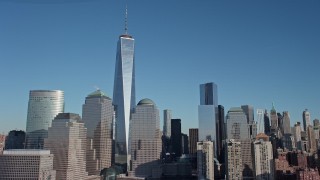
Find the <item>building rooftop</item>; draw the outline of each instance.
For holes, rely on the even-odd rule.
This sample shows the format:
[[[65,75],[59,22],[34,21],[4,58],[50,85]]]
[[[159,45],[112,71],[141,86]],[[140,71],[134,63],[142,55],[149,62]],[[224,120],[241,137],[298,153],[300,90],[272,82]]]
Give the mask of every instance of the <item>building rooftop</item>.
[[[105,97],[109,98],[106,94],[99,89],[91,93],[87,96],[88,98],[97,97]]]
[[[138,104],[139,105],[155,105],[155,103],[150,99],[146,98],[141,100],[140,100]]]
[[[3,155],[50,155],[50,150],[34,149],[11,149],[9,150],[5,150],[3,151]]]

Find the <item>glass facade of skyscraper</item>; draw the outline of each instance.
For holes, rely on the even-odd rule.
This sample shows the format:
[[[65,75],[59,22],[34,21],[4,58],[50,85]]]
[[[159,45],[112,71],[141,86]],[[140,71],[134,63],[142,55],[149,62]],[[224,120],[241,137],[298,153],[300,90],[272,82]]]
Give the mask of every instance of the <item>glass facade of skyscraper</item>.
[[[216,123],[218,102],[217,93],[217,85],[214,83],[208,83],[204,84],[200,84],[200,104],[198,107],[199,130],[199,141],[207,140],[216,141]]]
[[[115,74],[114,85],[113,104],[115,107],[116,114],[115,133],[115,162],[118,164],[127,164],[128,140],[130,114],[135,106],[135,81],[134,48],[134,40],[131,36],[127,35],[120,35],[118,43],[116,61]]]
[[[27,122],[26,131],[27,135],[26,144],[26,148],[31,149],[43,149],[43,141],[47,136],[48,127],[50,127],[53,120],[57,114],[64,112],[64,92],[60,90],[31,90],[29,96]]]

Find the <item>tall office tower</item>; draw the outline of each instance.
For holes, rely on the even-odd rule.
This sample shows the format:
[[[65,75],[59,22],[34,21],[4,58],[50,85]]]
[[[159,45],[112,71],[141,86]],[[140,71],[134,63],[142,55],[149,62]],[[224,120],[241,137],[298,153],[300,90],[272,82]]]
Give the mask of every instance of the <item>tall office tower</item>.
[[[5,147],[6,137],[5,135],[0,134],[0,153],[1,155]]]
[[[227,132],[227,139],[237,139],[235,140],[244,139],[250,139],[250,130],[249,126],[247,122],[247,118],[245,114],[242,109],[237,107],[232,107],[228,112],[226,117],[227,127],[226,126]]]
[[[258,123],[257,131],[258,135],[260,133],[265,133],[264,126],[264,109],[257,109],[257,125]]]
[[[284,111],[283,114],[282,123],[283,131],[283,135],[287,134],[291,134],[290,120],[290,116],[288,111]]]
[[[272,103],[272,108],[270,112],[271,128],[271,133],[276,133],[278,129],[278,118],[277,113],[275,109],[273,104]]]
[[[134,48],[134,40],[132,36],[127,33],[127,11],[126,9],[125,28],[125,34],[119,36],[117,48],[116,62],[115,71],[114,83],[113,100],[113,104],[115,108],[116,125],[115,126],[115,160],[116,164],[123,165],[125,168],[128,161],[127,154],[128,153],[129,129],[130,116],[136,104],[135,98],[135,71]]]
[[[315,127],[319,127],[320,126],[320,122],[319,119],[314,119],[313,122],[313,126]]]
[[[26,133],[24,131],[20,130],[13,130],[9,132],[7,138],[6,137],[5,149],[24,149],[25,145],[25,139]]]
[[[243,178],[243,168],[242,159],[241,152],[242,154],[241,147],[241,143],[232,139],[229,139],[227,143],[227,147],[226,149],[227,151],[226,162],[227,160],[226,167],[227,165],[226,170],[227,179],[230,180],[242,180]]]
[[[26,135],[27,136],[26,141],[26,149],[43,149],[43,142],[46,137],[47,139],[48,129],[51,125],[52,121],[57,114],[64,112],[64,92],[59,90],[31,90],[29,95],[28,112],[27,118]]]
[[[198,175],[198,179],[214,180],[214,142],[210,141],[200,141],[202,142],[197,142],[197,165]]]
[[[295,145],[298,150],[302,150],[301,137],[301,133],[302,129],[300,123],[301,122],[297,122],[292,129],[293,130],[293,134],[295,142]]]
[[[181,119],[171,119],[171,137],[170,141],[171,147],[171,153],[175,153],[175,154],[176,157],[180,157],[182,154],[181,149],[182,145],[181,138],[182,135],[181,130]]]
[[[305,112],[304,110],[302,115],[303,121],[304,131],[307,131],[307,127],[312,124],[310,122],[311,117],[310,116],[310,112],[308,112],[308,109],[305,109]]]
[[[86,129],[83,122],[78,114],[68,113],[59,113],[52,122],[52,126],[48,130],[48,138],[45,139],[44,148],[49,149],[54,156],[53,167],[56,171],[56,178],[60,180],[79,179],[84,179],[88,177],[88,173],[86,171]]]
[[[283,117],[281,113],[279,112],[277,113],[278,119],[278,131],[279,129],[282,134],[283,132],[282,133],[283,128]]]
[[[188,141],[188,135],[187,134],[183,134],[182,132],[181,137],[182,137],[181,142],[181,148],[182,154],[189,154],[189,147],[188,143],[189,139]]]
[[[159,111],[157,107],[153,101],[149,99],[142,99],[137,105],[131,118],[130,123],[130,143],[129,145],[130,149],[131,161],[129,169],[129,176],[140,177],[148,177],[152,175],[152,169],[158,165],[160,157],[161,149],[161,137],[160,124]]]
[[[250,124],[254,122],[254,110],[252,106],[248,105],[242,105],[241,108],[245,114],[247,118],[247,123]]]
[[[253,144],[254,151],[254,159],[255,179],[258,180],[273,180],[274,178],[274,171],[273,152],[273,148],[268,136],[262,133],[261,133],[257,135],[256,140]]]
[[[225,159],[224,156],[224,147],[225,147],[223,142],[226,138],[225,131],[225,125],[224,118],[225,116],[224,111],[224,107],[222,105],[218,105],[218,116],[216,126],[216,143],[217,151],[216,149],[217,154],[217,158],[220,163],[223,163]]]
[[[196,155],[197,151],[197,143],[199,140],[198,129],[196,128],[193,128],[189,129],[189,153],[192,155]]]
[[[241,155],[243,166],[243,174],[242,174],[244,178],[251,178],[253,177],[252,150],[252,142],[250,132],[250,126],[247,122],[247,118],[245,114],[242,109],[242,108],[238,107],[234,107],[229,110],[226,117],[227,127],[227,138],[230,139],[234,139],[234,141],[240,142],[241,146]]]
[[[172,111],[167,109],[166,109],[162,112],[164,112],[163,116],[164,120],[163,129],[163,134],[168,138],[172,137],[171,136],[171,125]]]
[[[257,125],[255,121],[254,120],[254,110],[252,106],[248,105],[242,105],[241,107],[244,113],[246,114],[247,118],[247,123],[249,124],[250,128],[250,132],[251,138],[255,138],[257,134]]]
[[[56,172],[53,168],[53,156],[49,150],[29,149],[15,149],[13,150],[5,150],[1,156],[0,154],[0,179],[33,179],[48,180],[52,179],[52,180],[56,179]]]
[[[114,109],[111,98],[105,95],[101,90],[97,90],[86,97],[85,103],[83,106],[82,117],[84,124],[87,129],[87,138],[86,161],[86,170],[89,175],[99,175],[102,169],[107,168],[111,166],[112,154],[112,125],[113,119]]]
[[[310,125],[307,127],[307,131],[306,131],[308,139],[309,149],[309,151],[307,152],[314,153],[317,151],[317,144],[315,138],[315,133],[313,128],[314,127]]]
[[[199,140],[202,141],[207,140],[216,141],[216,119],[217,115],[216,108],[218,107],[217,86],[215,83],[211,82],[210,83],[202,84],[200,86],[200,104],[198,107],[199,132]]]
[[[265,134],[270,135],[271,132],[270,121],[267,110],[265,110],[264,117],[264,130]]]

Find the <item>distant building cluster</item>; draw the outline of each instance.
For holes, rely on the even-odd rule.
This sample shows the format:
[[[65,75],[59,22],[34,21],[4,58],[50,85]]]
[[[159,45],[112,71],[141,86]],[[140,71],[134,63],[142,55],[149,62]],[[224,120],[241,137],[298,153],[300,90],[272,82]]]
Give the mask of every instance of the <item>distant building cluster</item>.
[[[181,128],[184,120],[177,118],[173,118],[172,110],[167,109],[163,110],[163,128],[160,127],[160,112],[155,102],[147,98],[140,100],[136,105],[135,83],[134,38],[126,33],[119,37],[117,49],[113,98],[109,97],[99,89],[87,95],[82,106],[82,115],[65,112],[65,101],[64,92],[60,90],[30,90],[29,95],[26,128],[26,132],[19,130],[13,130],[5,135],[0,135],[0,179],[49,179],[66,180],[135,179],[201,179],[212,180],[217,179],[240,180],[245,179],[268,180],[281,179],[320,180],[319,172],[320,168],[320,123],[318,119],[314,119],[312,124],[310,112],[306,109],[302,113],[302,124],[298,122],[292,125],[290,121],[290,115],[288,111],[277,111],[273,104],[270,111],[263,109],[257,109],[255,121],[255,112],[253,107],[248,104],[230,108],[225,115],[224,106],[218,104],[218,86],[212,82],[200,84],[200,102],[198,106],[198,128],[190,128],[188,134],[183,134]]]

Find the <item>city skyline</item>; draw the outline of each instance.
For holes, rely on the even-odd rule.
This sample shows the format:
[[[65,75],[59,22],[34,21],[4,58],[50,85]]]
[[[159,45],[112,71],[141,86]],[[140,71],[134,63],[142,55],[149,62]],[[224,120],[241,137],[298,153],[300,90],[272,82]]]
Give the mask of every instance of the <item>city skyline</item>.
[[[252,1],[231,3],[210,1],[196,2],[143,1],[128,3],[128,32],[136,38],[136,77],[137,99],[149,98],[157,102],[160,111],[171,108],[174,118],[181,118],[182,130],[185,134],[189,128],[197,128],[198,85],[210,81],[217,84],[219,93],[219,104],[223,105],[227,112],[230,108],[247,104],[252,105],[254,109],[265,108],[270,112],[272,102],[274,102],[277,112],[289,111],[292,125],[297,121],[302,122],[302,111],[307,108],[311,115],[311,121],[320,117],[318,107],[320,85],[317,81],[317,72],[320,42],[320,25],[315,22],[320,16],[320,2],[256,2]],[[112,94],[117,36],[124,32],[124,2],[104,2],[100,0],[77,3],[71,0],[65,4],[61,2],[54,3],[50,0],[43,2],[36,0],[25,2],[15,0],[0,2],[0,23],[4,25],[0,30],[0,57],[1,61],[0,74],[0,81],[3,87],[0,91],[2,102],[0,106],[1,121],[0,132],[8,132],[13,129],[25,130],[27,115],[28,91],[35,89],[58,89],[65,92],[65,112],[73,112],[81,114],[81,107],[87,94],[93,91],[93,86],[98,86],[110,96]]]

